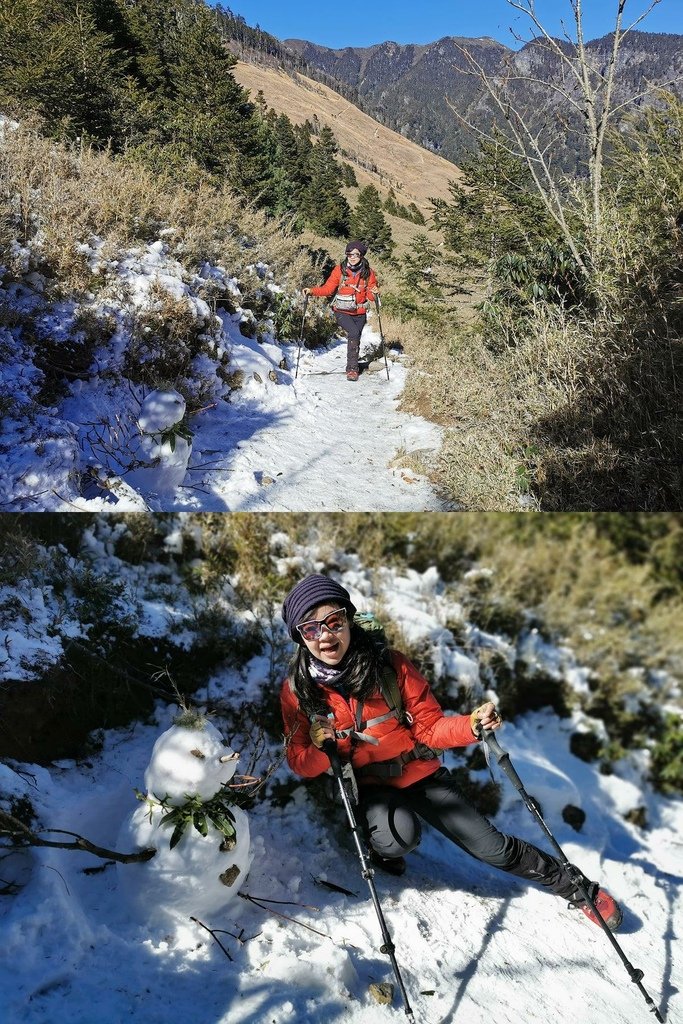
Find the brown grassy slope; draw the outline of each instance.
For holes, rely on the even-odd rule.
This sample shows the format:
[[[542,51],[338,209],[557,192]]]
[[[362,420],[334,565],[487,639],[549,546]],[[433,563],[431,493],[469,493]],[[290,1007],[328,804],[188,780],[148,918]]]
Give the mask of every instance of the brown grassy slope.
[[[279,114],[284,113],[295,123],[302,123],[316,114],[321,124],[330,127],[346,157],[355,167],[360,184],[374,183],[384,196],[393,186],[398,200],[406,205],[413,201],[426,217],[430,212],[429,197],[449,198],[448,182],[458,178],[460,173],[455,165],[378,123],[347,100],[322,84],[297,73],[294,78],[283,71],[239,61],[233,71],[238,82],[250,91],[253,102],[259,89],[263,91],[267,104]],[[377,172],[364,169],[363,164],[375,164]]]

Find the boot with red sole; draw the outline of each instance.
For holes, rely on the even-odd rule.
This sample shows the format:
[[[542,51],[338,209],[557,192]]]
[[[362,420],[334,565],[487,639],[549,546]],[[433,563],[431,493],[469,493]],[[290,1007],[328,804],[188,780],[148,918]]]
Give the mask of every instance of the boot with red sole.
[[[570,901],[569,906],[580,909],[588,919],[598,926],[600,922],[594,910],[596,909],[610,930],[617,931],[623,920],[623,913],[618,903],[607,891],[593,883],[587,887],[595,908],[582,897],[580,893],[575,893],[575,898]]]

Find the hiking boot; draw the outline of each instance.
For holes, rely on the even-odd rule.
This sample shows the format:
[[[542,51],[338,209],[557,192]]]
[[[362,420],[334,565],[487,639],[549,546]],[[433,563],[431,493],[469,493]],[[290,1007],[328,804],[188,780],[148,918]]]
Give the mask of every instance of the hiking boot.
[[[370,848],[369,855],[369,861],[375,867],[385,872],[396,876],[400,876],[404,874],[406,870],[406,863],[405,858],[401,856],[394,858],[385,858],[380,855],[372,848]]]
[[[594,884],[587,888],[594,904],[605,923],[611,931],[617,931],[622,922],[623,914],[619,905],[607,891]],[[579,908],[587,918],[598,926],[600,923],[593,907],[582,898],[580,894],[576,894],[578,898],[573,899],[569,903],[570,908]]]
[[[348,381],[356,382],[359,378],[359,372],[356,370],[350,370],[346,372],[346,377]]]

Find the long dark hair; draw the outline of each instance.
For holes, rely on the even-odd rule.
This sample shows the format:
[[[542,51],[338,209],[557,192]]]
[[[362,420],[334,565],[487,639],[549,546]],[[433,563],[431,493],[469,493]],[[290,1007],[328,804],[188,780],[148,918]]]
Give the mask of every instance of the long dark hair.
[[[348,263],[348,258],[345,258],[342,264],[342,272],[356,273],[360,272],[363,279],[367,281],[371,271],[370,265],[367,259],[363,256],[356,268],[351,268]]]
[[[351,643],[343,661],[343,673],[338,679],[345,684],[349,693],[362,702],[381,691],[381,686],[386,659],[385,653],[360,625],[351,624]],[[308,670],[311,656],[307,648],[300,645],[290,663],[289,681],[293,691],[297,697],[302,710],[307,717],[314,715],[326,715],[330,709],[319,686]]]

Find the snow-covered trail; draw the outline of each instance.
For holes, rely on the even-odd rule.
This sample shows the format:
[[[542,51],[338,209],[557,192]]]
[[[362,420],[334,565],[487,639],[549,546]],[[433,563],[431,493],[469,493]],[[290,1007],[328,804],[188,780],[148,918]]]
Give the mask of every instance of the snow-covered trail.
[[[402,466],[400,456],[418,451],[434,453],[440,448],[441,430],[429,421],[397,411],[397,404],[407,376],[404,364],[389,359],[389,381],[383,360],[375,360],[355,384],[345,378],[346,341],[336,340],[327,350],[303,351],[296,380],[297,347],[263,344],[240,338],[240,366],[245,372],[244,384],[228,403],[193,422],[195,452],[184,487],[176,494],[173,511],[442,511],[456,508],[440,497],[427,479]],[[380,337],[368,325],[363,336],[361,353],[379,349]],[[290,371],[278,368],[285,352]]]
[[[13,396],[12,415],[4,417],[0,461],[0,504],[11,511],[98,511],[203,512],[449,511],[458,509],[457,498],[440,495],[425,474],[413,472],[412,464],[431,467],[442,444],[441,428],[397,409],[408,371],[401,358],[390,353],[390,381],[381,358],[375,359],[355,384],[345,377],[346,341],[339,337],[315,351],[302,350],[297,377],[298,345],[280,340],[274,319],[257,320],[251,305],[272,310],[285,294],[266,265],[258,263],[244,270],[242,289],[226,268],[207,265],[193,273],[170,256],[162,238],[142,249],[123,253],[117,261],[101,262],[98,243],[89,249],[93,270],[100,268],[110,282],[104,292],[81,306],[73,301],[46,306],[35,282],[0,290],[0,297],[24,316],[36,317],[55,345],[72,337],[86,345],[77,320],[82,312],[108,325],[105,338],[87,341],[94,351],[89,369],[52,387],[29,344],[17,350],[17,358],[0,359],[3,392]],[[361,345],[361,358],[371,359],[382,345],[370,312]],[[0,348],[11,352],[17,341],[0,324]],[[224,298],[223,307],[212,309],[204,294],[213,287]],[[47,379],[51,405],[45,405],[43,390]]]

